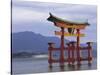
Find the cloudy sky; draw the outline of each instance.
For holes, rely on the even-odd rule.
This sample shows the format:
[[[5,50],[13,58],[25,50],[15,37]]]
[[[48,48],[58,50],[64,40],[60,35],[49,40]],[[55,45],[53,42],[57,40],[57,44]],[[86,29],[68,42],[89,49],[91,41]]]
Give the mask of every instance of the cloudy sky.
[[[49,16],[49,12],[50,12],[54,15],[58,17],[62,18],[66,20],[69,20],[79,22],[87,22],[87,20],[90,24],[91,25],[84,30],[82,30],[86,35],[86,37],[82,37],[82,42],[91,41],[96,41],[96,30],[97,32],[96,28],[97,24],[96,22],[97,18],[97,7],[94,5],[84,5],[70,4],[66,4],[54,3],[38,2],[31,1],[25,0],[27,1],[21,0],[11,0],[13,1],[12,4],[12,31],[13,33],[17,32],[30,31],[41,34],[41,35],[48,36],[55,36],[54,33],[55,30],[58,30],[58,28],[53,25],[54,24],[46,20]],[[73,40],[76,38],[72,38]],[[66,38],[69,39],[69,37]]]

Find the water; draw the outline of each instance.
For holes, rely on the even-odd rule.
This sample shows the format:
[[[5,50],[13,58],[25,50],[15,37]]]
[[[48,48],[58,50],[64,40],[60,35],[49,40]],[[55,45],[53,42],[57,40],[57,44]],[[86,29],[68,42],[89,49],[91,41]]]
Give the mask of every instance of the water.
[[[31,74],[38,73],[53,72],[66,71],[70,71],[85,70],[93,70],[97,68],[97,62],[96,58],[94,59],[91,66],[89,66],[88,67],[87,62],[83,62],[81,67],[74,66],[68,67],[68,66],[66,63],[64,68],[60,68],[59,65],[60,64],[53,64],[53,68],[51,70],[48,66],[48,60],[46,58],[42,59],[44,58],[41,59],[37,58],[39,59],[34,58],[36,59],[32,58],[15,58],[13,59],[12,60],[12,73],[13,75],[18,74]]]

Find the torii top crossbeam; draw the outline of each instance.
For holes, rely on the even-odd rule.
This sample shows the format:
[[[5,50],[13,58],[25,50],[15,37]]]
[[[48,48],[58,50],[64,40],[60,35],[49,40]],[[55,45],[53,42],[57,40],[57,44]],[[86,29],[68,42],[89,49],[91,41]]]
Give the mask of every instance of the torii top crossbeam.
[[[50,13],[48,14],[50,14],[49,18],[46,19],[49,21],[54,22],[56,26],[60,27],[69,28],[82,29],[84,29],[86,26],[91,25],[87,22],[75,22],[69,21],[59,18],[55,16]],[[57,24],[58,23],[60,24]]]

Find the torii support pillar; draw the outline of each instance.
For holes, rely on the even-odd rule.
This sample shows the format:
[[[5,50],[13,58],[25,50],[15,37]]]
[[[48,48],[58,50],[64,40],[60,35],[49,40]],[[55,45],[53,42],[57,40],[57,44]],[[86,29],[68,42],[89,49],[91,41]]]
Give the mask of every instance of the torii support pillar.
[[[70,43],[65,44],[67,45],[68,53],[68,65],[71,65],[71,54],[70,56],[71,51],[70,46],[71,48]]]
[[[49,47],[48,46],[49,54],[48,60],[49,64],[49,67],[52,68],[52,52],[53,44],[55,43],[48,43]]]
[[[72,60],[72,65],[74,65],[75,61],[75,54],[74,56],[75,50],[75,43],[77,42],[70,42],[71,46],[71,50],[72,58],[71,62]]]
[[[87,42],[88,48],[88,64],[91,65],[92,57],[92,49],[91,42]]]

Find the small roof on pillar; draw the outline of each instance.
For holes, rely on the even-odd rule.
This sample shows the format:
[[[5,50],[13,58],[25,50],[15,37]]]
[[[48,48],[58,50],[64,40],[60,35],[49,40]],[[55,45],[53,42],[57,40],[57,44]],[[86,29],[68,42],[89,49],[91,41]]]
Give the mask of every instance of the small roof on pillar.
[[[47,20],[55,23],[55,22],[66,23],[64,24],[76,25],[84,25],[86,26],[91,25],[87,22],[77,22],[69,21],[59,18],[55,16],[50,13],[49,12],[50,15],[47,19]]]

